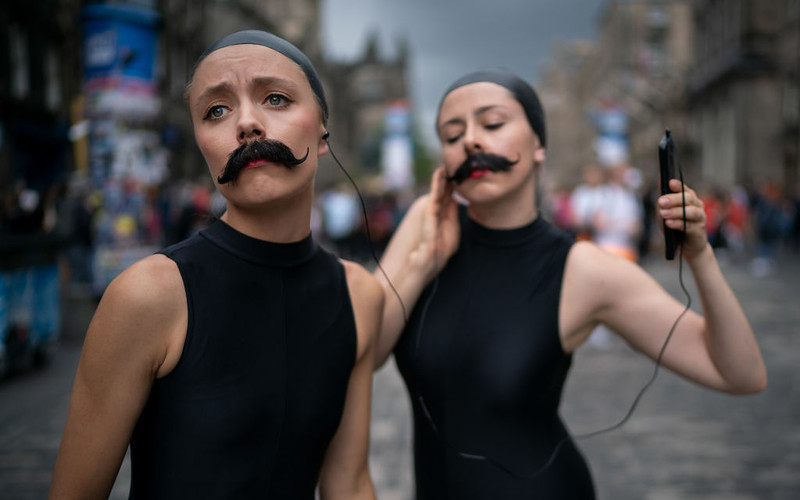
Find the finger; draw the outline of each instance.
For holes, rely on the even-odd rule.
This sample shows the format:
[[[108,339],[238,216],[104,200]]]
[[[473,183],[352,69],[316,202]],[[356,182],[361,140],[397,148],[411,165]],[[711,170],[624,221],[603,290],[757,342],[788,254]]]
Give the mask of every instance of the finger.
[[[666,207],[662,206],[659,207],[659,214],[663,219],[678,218],[683,219],[684,215],[688,220],[699,220],[705,218],[705,212],[701,204],[693,203],[687,203],[685,207],[680,203]]]
[[[682,194],[681,192],[663,195],[659,197],[657,201],[659,209],[664,209],[680,207],[685,203],[687,207],[692,206],[703,207],[704,205],[702,201],[693,190],[687,188]]]
[[[683,183],[678,179],[671,179],[669,182],[669,187],[671,191],[679,194],[684,187],[688,190],[688,187],[684,186]]]
[[[444,175],[442,167],[438,167],[433,173],[431,179],[431,185],[430,194],[433,202],[438,203],[442,196],[445,185]]]
[[[683,209],[679,207],[667,210],[660,211],[659,215],[660,215],[669,228],[683,228],[684,219],[688,229],[689,226],[705,227],[706,221],[705,211],[699,207],[691,206],[686,208],[685,215]]]

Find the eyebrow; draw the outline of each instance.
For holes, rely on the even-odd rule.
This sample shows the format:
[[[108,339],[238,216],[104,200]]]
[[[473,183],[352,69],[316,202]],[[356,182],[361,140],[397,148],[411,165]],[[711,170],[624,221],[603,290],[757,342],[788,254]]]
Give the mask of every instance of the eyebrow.
[[[299,88],[296,82],[284,78],[268,76],[254,77],[250,83],[249,87],[256,87],[277,86],[287,88],[288,90],[295,91]],[[229,82],[225,81],[207,88],[198,97],[196,102],[200,103],[207,101],[217,96],[233,92],[233,85]]]
[[[441,124],[439,127],[439,131],[450,125],[454,125],[463,124],[464,120],[459,117],[454,117]],[[489,105],[478,108],[473,114],[477,117],[493,109],[502,107],[504,106],[498,105]]]

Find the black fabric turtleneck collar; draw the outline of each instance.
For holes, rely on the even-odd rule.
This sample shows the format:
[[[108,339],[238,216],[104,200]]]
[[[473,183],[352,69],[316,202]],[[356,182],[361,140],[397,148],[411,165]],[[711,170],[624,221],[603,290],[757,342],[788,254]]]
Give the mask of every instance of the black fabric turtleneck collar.
[[[484,245],[497,247],[508,246],[513,246],[524,243],[536,238],[546,230],[546,224],[539,216],[528,224],[517,228],[507,229],[495,229],[486,227],[471,219],[467,213],[467,207],[463,205],[459,207],[459,213],[461,229],[467,237]]]
[[[278,243],[262,240],[248,236],[236,230],[221,220],[217,220],[199,234],[215,244],[240,258],[259,265],[274,267],[290,267],[299,265],[311,259],[317,249],[317,245],[310,234],[305,238],[296,242],[286,243]]]

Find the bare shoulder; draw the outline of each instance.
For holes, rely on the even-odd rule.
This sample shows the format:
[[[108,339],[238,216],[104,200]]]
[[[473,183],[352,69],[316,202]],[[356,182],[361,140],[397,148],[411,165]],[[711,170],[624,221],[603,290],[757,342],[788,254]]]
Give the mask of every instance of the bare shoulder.
[[[567,258],[564,274],[564,283],[561,296],[570,304],[585,304],[590,309],[615,307],[621,301],[652,292],[660,288],[653,278],[637,264],[619,256],[608,252],[591,242],[578,242],[573,245]]]
[[[136,312],[145,310],[151,313],[168,313],[172,308],[185,304],[185,295],[182,278],[175,262],[163,255],[156,254],[136,262],[125,270],[111,282],[103,296],[103,301],[110,301],[119,307],[118,312],[123,313],[127,311]]]
[[[366,307],[382,307],[384,299],[383,289],[376,278],[365,268],[360,264],[342,259],[339,260],[344,265],[348,285],[352,299],[361,303],[363,302]]]
[[[152,255],[131,265],[110,283],[103,295],[87,334],[87,340],[91,346],[105,346],[109,349],[114,346],[113,350],[126,349],[131,353],[137,353],[153,359],[159,376],[177,363],[185,336],[188,315],[183,281],[176,264],[164,255]]]
[[[636,264],[616,255],[611,254],[591,242],[576,242],[570,250],[565,267],[559,312],[560,336],[565,352],[571,352],[583,343],[596,325],[607,320],[610,314],[618,308],[620,303],[626,303],[632,295],[648,289],[641,285],[651,278]]]
[[[354,312],[358,337],[358,357],[360,358],[369,352],[371,353],[379,335],[383,312],[384,300],[384,291],[376,278],[360,264],[340,259],[345,269],[348,286]]]
[[[570,250],[567,259],[564,278],[565,282],[577,283],[586,288],[594,287],[607,288],[616,284],[625,284],[629,280],[647,274],[638,265],[619,256],[609,253],[593,243],[582,241],[574,244]]]

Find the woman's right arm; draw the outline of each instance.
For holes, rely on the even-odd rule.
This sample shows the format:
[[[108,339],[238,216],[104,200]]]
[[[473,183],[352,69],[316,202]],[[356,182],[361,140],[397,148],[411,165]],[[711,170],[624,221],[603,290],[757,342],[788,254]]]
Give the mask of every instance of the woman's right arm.
[[[83,499],[108,498],[135,425],[149,394],[153,381],[174,366],[178,359],[186,327],[186,302],[181,279],[175,263],[162,255],[154,255],[133,265],[117,277],[106,290],[87,331],[73,387],[66,424],[55,465],[49,499],[79,498]]]
[[[380,261],[384,273],[378,268],[373,273],[384,288],[386,296],[381,330],[375,360],[375,368],[382,366],[392,351],[405,325],[408,315],[416,303],[423,289],[442,268],[457,249],[459,237],[457,205],[452,196],[452,184],[445,180],[444,170],[440,167],[433,173],[430,193],[419,198],[412,205],[392,237]]]

